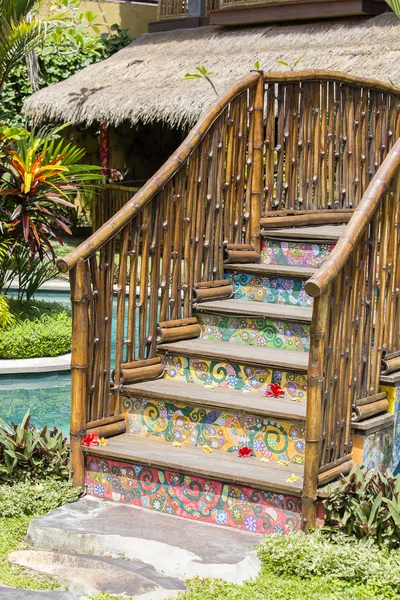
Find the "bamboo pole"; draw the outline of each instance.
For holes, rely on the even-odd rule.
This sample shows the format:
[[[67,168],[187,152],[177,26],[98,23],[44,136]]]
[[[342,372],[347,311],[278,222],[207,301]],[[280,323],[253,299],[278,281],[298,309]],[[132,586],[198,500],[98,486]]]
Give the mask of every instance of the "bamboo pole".
[[[73,317],[72,352],[71,360],[72,386],[71,418],[70,429],[71,472],[74,486],[84,489],[85,475],[84,455],[82,447],[82,441],[86,434],[87,413],[88,369],[88,313],[87,298],[85,294],[85,261],[79,258],[71,278],[71,297]]]
[[[392,179],[400,168],[400,138],[394,145],[371,182],[360,203],[356,209],[342,236],[329,257],[315,275],[314,275],[306,282],[306,292],[311,296],[316,297],[321,294],[328,284],[334,280],[347,261],[351,253],[360,239],[366,227],[376,210],[383,195],[386,191],[391,183]]]
[[[304,472],[304,480],[302,498],[303,529],[307,531],[315,525],[316,513],[316,497],[318,481],[319,463],[319,453],[322,429],[322,418],[321,409],[325,383],[324,372],[324,362],[329,322],[329,288],[315,300],[311,328],[311,344],[310,348],[307,382],[306,442]]]
[[[251,187],[250,228],[250,238],[251,244],[256,251],[260,252],[260,219],[262,198],[263,186],[263,160],[264,138],[264,126],[263,122],[264,114],[264,88],[263,73],[260,71],[255,96],[253,121],[254,119],[253,140],[253,157]]]

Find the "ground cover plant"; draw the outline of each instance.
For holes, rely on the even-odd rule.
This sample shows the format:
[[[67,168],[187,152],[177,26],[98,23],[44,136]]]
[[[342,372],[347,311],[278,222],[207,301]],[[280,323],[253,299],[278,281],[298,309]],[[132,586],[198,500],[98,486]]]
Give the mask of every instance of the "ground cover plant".
[[[0,419],[0,483],[11,484],[28,481],[33,482],[51,477],[61,481],[67,481],[69,477],[69,452],[67,446],[67,441],[62,432],[55,428],[50,430],[46,427],[41,430],[32,425],[29,411],[28,410],[20,424],[9,425]]]
[[[347,477],[342,477],[338,488],[323,502],[325,513],[325,531],[332,534],[339,532],[354,536],[359,539],[371,539],[378,544],[392,548],[400,548],[400,477],[394,477],[389,473],[385,474],[374,470],[366,471],[364,467],[356,465]]]
[[[20,303],[11,297],[8,301],[13,321],[1,330],[0,341],[0,359],[20,359],[38,357],[51,357],[61,355],[70,352],[72,331],[72,318],[70,309],[59,303],[42,301],[31,301],[27,303]]]

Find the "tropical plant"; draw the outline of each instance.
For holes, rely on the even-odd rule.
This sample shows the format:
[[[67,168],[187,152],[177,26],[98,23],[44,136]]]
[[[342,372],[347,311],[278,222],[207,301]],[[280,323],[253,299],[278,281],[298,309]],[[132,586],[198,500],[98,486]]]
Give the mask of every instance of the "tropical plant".
[[[17,282],[18,287],[17,292],[17,299],[18,303],[29,302],[41,286],[48,281],[56,277],[58,271],[53,261],[45,257],[42,259],[38,256],[32,259],[28,250],[24,247],[20,245],[16,245],[13,250],[0,264],[0,288],[9,288],[11,282]]]
[[[393,548],[400,548],[400,476],[395,477],[375,470],[366,471],[365,467],[356,465],[347,477],[342,476],[338,488],[330,492],[329,497],[322,501],[325,512],[325,522],[324,531],[330,534],[340,531],[350,536],[354,536],[359,539],[370,538],[380,545],[384,545]]]
[[[386,0],[386,2],[397,16],[400,18],[400,0]]]
[[[49,430],[46,426],[42,431],[30,424],[30,414],[28,410],[20,424],[9,426],[0,418],[0,483],[12,483],[49,477],[54,477],[62,480],[69,478],[69,455],[66,443],[66,439],[58,429]]]
[[[49,251],[51,258],[55,258],[52,240],[62,241],[57,232],[57,228],[69,233],[67,209],[74,209],[71,199],[82,186],[84,182],[97,180],[100,175],[100,167],[79,164],[85,153],[84,149],[78,147],[60,138],[59,133],[68,125],[64,125],[54,128],[43,128],[37,132],[33,131],[26,135],[22,135],[10,142],[4,143],[1,150],[3,155],[0,167],[0,212],[7,217],[7,234],[11,242],[11,251],[18,243],[25,246],[29,251],[32,260],[37,253],[42,260]]]
[[[211,78],[213,72],[209,72],[205,66],[195,66],[197,73],[188,73],[181,79],[184,80],[205,79],[211,86],[213,90],[217,96],[219,95],[217,90]]]
[[[65,8],[66,3],[47,17],[39,18],[37,12],[39,6],[43,0],[0,0],[0,90],[11,69],[25,60],[28,53],[32,51],[45,36],[47,31],[57,26],[65,20],[69,13]]]
[[[15,322],[15,316],[11,313],[9,305],[7,300],[4,295],[0,295],[0,330],[11,325]]]
[[[41,88],[62,81],[89,65],[107,58],[130,43],[134,38],[128,34],[127,30],[121,28],[117,25],[111,25],[109,33],[98,35],[90,30],[85,34],[92,37],[97,43],[87,44],[81,49],[76,41],[71,38],[76,28],[71,26],[67,35],[56,41],[56,34],[49,33],[35,50],[39,67],[39,72],[37,78],[37,87]],[[0,119],[16,125],[24,125],[25,119],[21,112],[23,103],[32,93],[27,67],[25,63],[20,63],[9,74],[5,82],[1,93],[0,114]]]
[[[301,56],[292,63],[287,62],[289,61],[281,60],[277,60],[278,63],[289,68],[291,70],[289,71],[294,71],[296,66],[299,64],[304,57],[305,56]]]

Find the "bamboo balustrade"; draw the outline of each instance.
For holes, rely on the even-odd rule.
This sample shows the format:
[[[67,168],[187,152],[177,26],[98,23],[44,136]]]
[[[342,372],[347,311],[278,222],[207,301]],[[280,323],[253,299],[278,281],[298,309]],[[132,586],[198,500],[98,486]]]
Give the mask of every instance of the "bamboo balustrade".
[[[240,80],[207,111],[172,157],[123,207],[82,245],[57,262],[63,272],[71,271],[74,329],[73,333],[71,446],[73,453],[74,482],[82,486],[84,468],[80,441],[89,424],[120,414],[119,384],[124,376],[137,377],[136,368],[156,369],[157,323],[192,318],[193,288],[198,295],[223,284],[225,263],[233,253],[259,257],[260,227],[276,226],[341,221],[349,224],[330,257],[305,286],[314,300],[308,374],[306,447],[303,501],[303,513],[306,528],[314,523],[317,488],[351,465],[351,414],[374,413],[374,402],[382,406],[387,400],[379,396],[379,382],[382,366],[387,372],[396,368],[400,359],[400,253],[399,214],[400,172],[400,90],[382,83],[324,71],[276,73],[252,72]],[[111,349],[111,332],[116,329],[116,346]]]
[[[251,221],[259,234],[259,207],[262,188],[260,177],[254,175],[253,164],[261,173],[262,147],[263,82],[261,73],[255,72],[246,76],[216,103],[194,129],[177,151],[146,185],[141,188],[116,214],[76,250],[57,262],[63,272],[71,270],[72,295],[77,297],[73,314],[75,324],[79,321],[73,341],[78,363],[85,355],[86,370],[80,365],[72,372],[72,386],[79,380],[79,392],[84,408],[79,408],[79,423],[72,421],[71,439],[81,435],[85,423],[106,418],[120,411],[119,390],[122,364],[156,357],[157,323],[191,317],[194,283],[223,279],[223,246],[227,243],[249,243],[254,236],[251,231]],[[111,356],[111,333],[114,326],[116,333],[115,356]],[[110,377],[114,369],[114,387],[110,386]],[[256,219],[251,219],[253,208],[256,212]],[[113,303],[114,288],[117,299]],[[84,375],[85,386],[80,382]],[[82,481],[79,474],[75,481]]]
[[[158,5],[157,20],[188,18],[188,0],[159,0]],[[214,10],[219,10],[219,0],[206,0],[206,14]]]
[[[351,459],[351,422],[353,409],[360,407],[365,414],[370,413],[374,403],[384,403],[386,394],[378,393],[384,355],[396,355],[400,348],[400,140],[399,138],[378,170],[331,255],[313,277],[306,284],[306,292],[315,298],[311,334],[307,389],[307,410],[304,503],[303,513],[311,525],[315,518],[314,512],[317,487],[337,475]]]
[[[350,210],[358,205],[372,178],[396,140],[400,137],[400,98],[398,90],[375,80],[357,79],[351,76],[337,73],[320,71],[307,72],[265,73],[265,201],[261,211],[271,217],[274,211],[311,211]]]
[[[95,231],[114,216],[132,197],[140,188],[136,187],[113,184],[104,184],[104,185],[95,186],[91,209],[92,221],[92,230]]]

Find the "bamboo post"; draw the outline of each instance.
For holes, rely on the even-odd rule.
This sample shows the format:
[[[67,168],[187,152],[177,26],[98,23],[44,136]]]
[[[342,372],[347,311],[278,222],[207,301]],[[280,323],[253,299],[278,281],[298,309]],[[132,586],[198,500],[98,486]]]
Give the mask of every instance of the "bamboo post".
[[[72,383],[72,392],[70,434],[71,469],[74,487],[84,487],[85,474],[84,455],[82,445],[82,441],[86,434],[87,414],[88,368],[88,300],[85,290],[85,263],[84,259],[79,259],[74,269],[71,273],[71,297],[73,317],[72,352],[71,361]]]
[[[264,81],[263,72],[260,72],[256,88],[256,92],[254,102],[254,113],[253,117],[254,121],[253,138],[253,164],[251,186],[251,203],[250,226],[250,240],[252,245],[258,253],[260,250],[260,223],[261,207],[263,187],[263,158],[264,136]]]
[[[319,455],[322,427],[322,404],[325,380],[324,375],[324,358],[327,341],[329,314],[329,298],[330,286],[321,295],[314,300],[313,314],[311,328],[311,343],[309,357],[307,384],[306,442],[304,472],[304,480],[302,498],[303,529],[307,531],[315,525],[316,513],[316,495],[318,482],[319,462]]]

